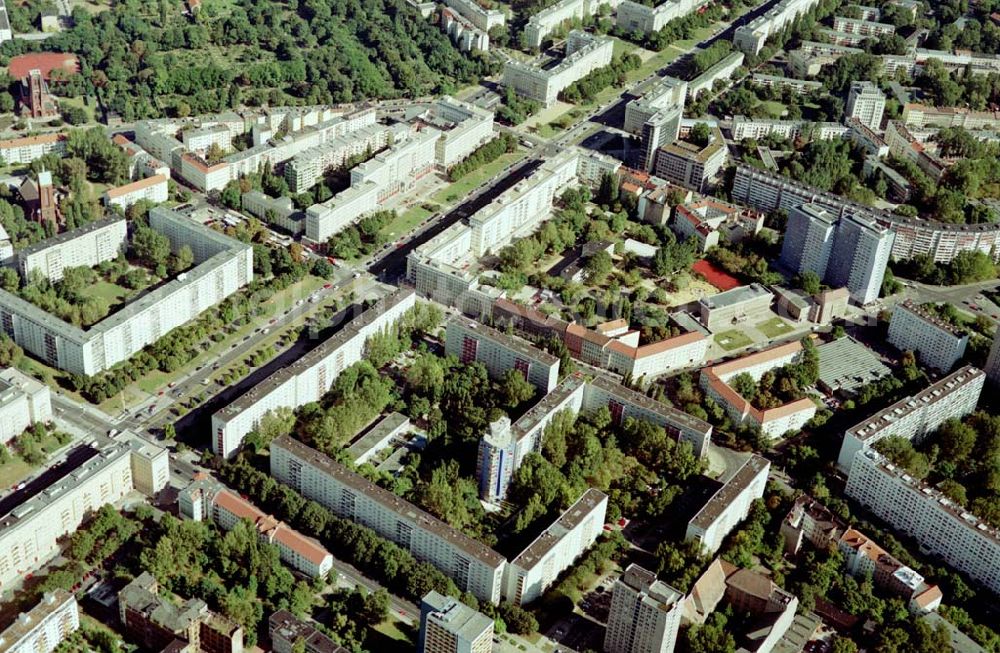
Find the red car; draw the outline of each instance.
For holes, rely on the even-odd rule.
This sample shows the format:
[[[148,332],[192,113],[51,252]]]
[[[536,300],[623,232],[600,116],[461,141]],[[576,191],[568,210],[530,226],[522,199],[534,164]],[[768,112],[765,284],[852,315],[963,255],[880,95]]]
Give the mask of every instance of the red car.
[[[332,287],[332,283],[325,283],[323,287],[324,289],[328,289]]]

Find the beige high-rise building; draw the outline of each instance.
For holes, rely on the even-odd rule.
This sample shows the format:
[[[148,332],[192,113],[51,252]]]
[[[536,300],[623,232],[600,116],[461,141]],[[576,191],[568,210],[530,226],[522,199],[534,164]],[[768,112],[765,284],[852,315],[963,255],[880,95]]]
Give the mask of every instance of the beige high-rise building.
[[[655,574],[635,564],[631,564],[613,586],[612,599],[604,643],[604,650],[608,653],[671,653],[674,649],[683,612],[684,596],[681,592],[657,579]]]
[[[418,648],[418,653],[491,653],[494,628],[493,620],[481,613],[450,597],[443,596],[434,590],[422,598],[420,633]]]

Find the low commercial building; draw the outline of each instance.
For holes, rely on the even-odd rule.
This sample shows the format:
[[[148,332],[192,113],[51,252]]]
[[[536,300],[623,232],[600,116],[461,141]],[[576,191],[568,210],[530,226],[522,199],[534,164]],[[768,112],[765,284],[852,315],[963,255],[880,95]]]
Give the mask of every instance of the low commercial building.
[[[760,284],[756,283],[739,287],[701,299],[698,303],[701,323],[708,329],[714,332],[730,328],[737,324],[755,323],[767,318],[770,312],[773,295],[769,290]]]
[[[481,362],[495,379],[501,377],[509,370],[517,370],[544,395],[553,390],[558,382],[559,362],[558,358],[531,345],[481,324],[463,318],[453,317],[446,323],[445,354],[457,357],[462,364]]]
[[[207,478],[195,481],[181,492],[178,498],[181,516],[197,521],[208,519],[224,530],[230,530],[243,520],[249,521],[258,534],[260,540],[278,548],[281,560],[297,571],[312,578],[325,578],[332,568],[333,557],[319,542],[300,533],[262,511],[213,479]]]
[[[845,494],[897,530],[919,542],[923,550],[961,572],[996,594],[1000,594],[1000,533],[963,507],[936,490],[897,467],[871,448],[856,453],[848,475]]]
[[[410,429],[411,425],[409,418],[398,412],[393,412],[379,420],[374,426],[367,430],[347,448],[347,453],[355,465],[359,466],[371,461],[378,453],[388,447],[394,439],[403,435]]]
[[[899,436],[918,443],[927,435],[936,431],[941,424],[949,419],[963,417],[975,410],[985,379],[984,372],[972,366],[966,366],[938,381],[919,393],[903,399],[849,429],[845,432],[838,458],[838,467],[849,473],[859,451],[870,449],[876,443],[888,437]]]
[[[819,371],[818,387],[830,394],[837,394],[849,397],[854,395],[862,388],[892,374],[892,372],[871,349],[849,336],[845,336],[817,346],[817,354],[819,358]]]
[[[482,601],[499,602],[506,560],[501,555],[399,497],[378,486],[319,452],[286,436],[276,439],[271,445],[270,468],[271,476],[338,515],[374,530],[377,534],[398,544],[419,560],[429,562],[453,579],[461,590],[470,592]]]
[[[15,368],[4,368],[0,373],[0,445],[5,445],[18,436],[31,425],[37,422],[48,423],[52,418],[49,387],[24,374]]]
[[[608,37],[595,36],[579,30],[573,30],[567,38],[564,58],[554,66],[544,67],[511,60],[505,63],[502,82],[505,87],[513,88],[517,94],[539,102],[546,106],[554,105],[560,92],[574,82],[584,77],[588,74],[611,63],[613,52],[614,41]]]
[[[302,234],[305,229],[305,213],[296,209],[291,198],[285,197],[272,198],[259,191],[254,190],[242,194],[241,203],[244,211],[262,220],[268,224],[285,230],[294,235]]]
[[[728,149],[720,129],[713,126],[709,142],[703,145],[683,140],[678,140],[660,148],[656,156],[655,173],[657,177],[701,193],[714,181],[728,159]]]
[[[119,618],[126,634],[147,650],[162,651],[168,649],[182,653],[243,653],[244,634],[242,627],[225,617],[210,610],[205,602],[200,599],[189,598],[179,605],[159,594],[159,584],[153,575],[144,571],[118,593]]]
[[[117,258],[127,248],[127,225],[124,219],[117,217],[110,217],[85,224],[81,227],[53,236],[18,251],[18,269],[23,279],[27,279],[34,274],[39,274],[53,283],[62,279],[64,269],[72,267],[93,267],[103,262]]]
[[[56,589],[43,595],[42,600],[29,611],[19,615],[16,621],[0,633],[0,653],[52,653],[66,637],[79,629],[79,607],[74,595],[63,589]],[[0,4],[0,16],[5,17],[2,4]]]
[[[755,55],[759,54],[770,36],[779,32],[798,17],[803,15],[812,9],[818,4],[818,0],[778,0],[765,12],[748,23],[737,28],[733,36],[733,43],[736,48],[748,54]]]
[[[515,605],[525,605],[540,597],[564,570],[570,567],[597,539],[603,531],[608,499],[607,495],[591,487],[551,525],[508,564],[504,576],[504,599]]]
[[[890,321],[888,333],[888,342],[901,351],[914,351],[922,364],[942,372],[949,372],[963,356],[969,339],[968,333],[935,315],[909,299],[894,308]]]
[[[304,643],[305,653],[348,653],[348,649],[339,645],[310,623],[299,619],[286,610],[278,610],[271,615],[268,620],[268,631],[274,653],[292,653],[295,646],[300,641]]]
[[[758,234],[763,227],[764,215],[756,211],[724,203],[718,200],[706,198],[695,202],[677,205],[670,225],[679,238],[686,242],[693,241],[696,245],[696,251],[703,253],[722,243],[735,244]]]
[[[656,574],[632,563],[615,582],[612,589],[612,596],[604,642],[604,650],[608,653],[671,653],[674,649],[682,616],[685,597],[681,592],[657,579]]]
[[[50,469],[47,474],[16,493],[8,495],[0,505],[0,590],[32,573],[58,552],[60,539],[71,534],[91,515],[102,506],[119,502],[136,487],[132,474],[131,457],[135,454],[129,445],[98,436],[93,443],[78,446],[67,454],[66,461]]]
[[[705,505],[689,522],[686,530],[685,541],[693,541],[698,543],[703,553],[710,554],[715,553],[721,545],[723,540],[748,514],[753,501],[763,496],[767,481],[770,464],[768,460],[753,453],[735,473],[716,491]]]
[[[453,598],[445,596],[435,591],[431,591],[423,597],[421,602],[420,629],[417,649],[418,653],[491,653],[493,646],[494,620]]]
[[[256,427],[265,414],[279,408],[295,409],[310,402],[318,401],[329,389],[343,370],[361,360],[365,343],[369,337],[394,324],[404,313],[415,305],[415,294],[410,290],[396,290],[346,325],[341,330],[290,365],[275,372],[224,408],[212,415],[212,448],[215,453],[227,458],[238,451],[245,436]]]
[[[759,409],[737,392],[728,382],[740,374],[749,374],[756,383],[768,371],[794,363],[798,360],[802,350],[800,342],[794,341],[708,368],[701,370],[700,384],[706,394],[721,405],[735,424],[740,425],[747,424],[760,429],[762,433],[772,439],[778,438],[787,432],[802,428],[816,413],[816,403],[807,396],[773,408]]]
[[[142,200],[157,204],[167,201],[168,197],[168,176],[157,174],[134,182],[107,190],[104,196],[104,202],[106,206],[117,206],[125,210]]]

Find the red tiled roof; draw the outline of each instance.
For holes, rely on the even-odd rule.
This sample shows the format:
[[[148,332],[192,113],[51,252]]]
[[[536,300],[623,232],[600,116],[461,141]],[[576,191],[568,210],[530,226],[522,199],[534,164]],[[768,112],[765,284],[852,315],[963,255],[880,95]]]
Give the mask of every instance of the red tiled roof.
[[[31,70],[37,69],[41,71],[43,78],[49,79],[53,69],[60,68],[71,74],[79,71],[79,64],[77,56],[71,53],[34,53],[12,57],[8,65],[8,73],[12,78],[19,79],[26,77]]]
[[[304,536],[288,527],[271,516],[264,513],[254,506],[228,490],[223,489],[217,493],[214,499],[215,503],[238,518],[251,520],[262,534],[268,535],[314,564],[319,565],[330,555],[327,550],[313,540]]]
[[[157,174],[147,178],[128,184],[107,190],[106,193],[109,198],[116,198],[168,181],[164,175]]]
[[[55,134],[45,134],[0,141],[0,149],[16,147],[21,147],[39,144],[52,143],[66,139],[67,135],[63,133],[57,133]]]

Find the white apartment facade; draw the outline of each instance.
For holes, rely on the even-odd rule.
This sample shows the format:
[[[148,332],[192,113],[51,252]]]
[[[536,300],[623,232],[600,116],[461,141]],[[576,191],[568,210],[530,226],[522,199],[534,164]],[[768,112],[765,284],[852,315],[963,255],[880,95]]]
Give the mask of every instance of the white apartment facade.
[[[689,83],[689,98],[696,99],[702,92],[713,91],[716,80],[728,80],[744,64],[745,56],[743,52],[733,52],[706,70]]]
[[[904,437],[918,444],[926,435],[933,432],[945,421],[952,418],[961,418],[975,410],[985,381],[985,375],[983,371],[971,366],[966,366],[936,382],[920,393],[903,399],[845,431],[844,437],[838,457],[838,465],[844,472],[850,472],[858,452],[869,449],[880,440],[895,436]]]
[[[134,182],[108,190],[104,196],[104,203],[108,206],[117,206],[125,210],[141,200],[146,200],[155,204],[166,202],[169,196],[168,191],[168,176],[157,174]]]
[[[37,422],[46,423],[51,421],[52,417],[50,398],[50,391],[47,385],[41,383],[14,368],[5,368],[0,373],[0,445],[5,445],[20,434],[32,424]]]
[[[0,290],[0,328],[25,349],[49,364],[72,373],[92,375],[124,360],[173,329],[189,321],[238,290],[252,279],[253,249],[248,245],[227,237],[168,209],[153,207],[149,219],[151,227],[167,236],[174,251],[187,244],[195,256],[195,268],[163,284],[86,330],[63,321],[11,293]]]
[[[531,48],[540,48],[547,36],[569,21],[582,20],[586,17],[596,15],[604,5],[613,10],[618,4],[618,0],[561,0],[555,4],[539,11],[530,18],[524,28],[524,33],[527,46]]]
[[[213,145],[218,146],[224,153],[232,148],[232,133],[226,125],[217,124],[215,125],[186,130],[182,131],[182,142],[187,149],[193,151],[206,151]]]
[[[770,463],[767,459],[752,453],[750,457],[717,491],[687,525],[685,540],[697,542],[704,554],[714,554],[720,547],[724,538],[747,516],[754,500],[762,497],[766,487]]]
[[[853,81],[850,87],[846,109],[846,115],[850,118],[855,118],[871,130],[880,131],[885,105],[886,98],[879,88],[870,81]]]
[[[463,160],[479,147],[492,139],[494,135],[493,126],[494,114],[469,103],[459,101],[453,98],[445,96],[437,100],[430,111],[432,118],[452,124],[451,129],[443,129],[435,146],[435,156],[437,164],[445,169]]]
[[[277,371],[246,393],[212,416],[212,449],[216,454],[229,458],[239,449],[245,436],[257,426],[265,414],[279,408],[297,408],[307,403],[319,400],[329,389],[342,371],[362,359],[366,342],[369,337],[394,324],[404,313],[415,305],[416,297],[412,290],[397,290],[364,312],[327,340],[287,367]]]
[[[105,442],[96,447],[86,446],[89,457],[75,469],[44,491],[25,501],[0,517],[0,590],[21,579],[45,563],[59,551],[59,539],[76,531],[88,516],[105,504],[117,503],[133,490],[129,446],[115,442]]]
[[[15,165],[28,164],[50,153],[60,154],[65,152],[67,135],[62,133],[33,136],[6,140],[0,140],[0,156],[7,165]]]
[[[733,42],[737,49],[749,54],[756,55],[763,49],[767,40],[771,35],[779,32],[798,17],[813,9],[819,2],[815,0],[780,0],[772,5],[766,12],[745,25],[737,28],[733,37]]]
[[[631,33],[651,34],[659,31],[671,21],[689,14],[707,4],[707,0],[666,0],[653,8],[630,0],[623,0],[618,6],[616,12],[616,24],[618,28]]]
[[[529,235],[549,216],[553,202],[558,193],[576,179],[580,154],[573,150],[567,150],[542,164],[536,171],[503,193],[492,202],[468,218],[471,229],[471,253],[478,257],[490,252],[495,253],[518,238]]]
[[[917,540],[922,550],[940,558],[946,563],[995,593],[1000,595],[1000,533],[939,492],[907,474],[871,449],[857,452],[851,466],[845,490],[847,496],[857,501],[894,528]]]
[[[388,143],[393,130],[387,126],[371,125],[335,138],[297,154],[285,164],[284,175],[292,191],[298,193],[307,191],[323,178],[326,171],[343,166],[350,158],[364,154],[368,150],[375,152],[385,147]]]
[[[67,636],[79,629],[79,607],[74,595],[63,589],[56,589],[45,594],[40,602],[29,611],[18,616],[17,620],[0,634],[0,650],[4,653],[52,653]]]
[[[908,299],[895,307],[891,316],[888,333],[888,342],[901,351],[914,351],[921,363],[942,372],[949,372],[963,356],[970,336],[956,327],[933,315]]]
[[[89,223],[76,229],[56,235],[21,250],[17,253],[19,273],[26,279],[36,273],[53,282],[61,280],[64,268],[75,267],[93,267],[103,262],[114,259],[125,250],[127,243],[127,227],[125,219],[112,217]]]
[[[868,20],[851,18],[840,16],[834,17],[833,29],[838,32],[876,39],[883,36],[891,35],[895,33],[895,25]]]
[[[614,583],[603,649],[607,653],[673,653],[683,613],[683,607],[686,599],[683,593],[657,579],[655,574],[633,563],[622,574]]]
[[[287,485],[342,517],[372,529],[380,536],[391,540],[410,552],[417,560],[429,562],[453,579],[461,590],[470,592],[480,600],[495,603],[499,602],[506,560],[497,552],[470,538],[408,502],[362,477],[317,451],[286,436],[277,439],[271,444],[270,473],[277,481]]]
[[[445,5],[457,12],[479,29],[487,33],[494,27],[500,27],[504,25],[506,21],[506,16],[502,11],[495,9],[486,9],[481,6],[474,0],[443,0]]]
[[[772,135],[777,137],[789,139],[806,138],[810,140],[830,140],[844,137],[850,129],[845,125],[834,122],[813,122],[797,120],[776,120],[749,118],[745,116],[735,116],[731,123],[731,129],[732,139],[737,142],[749,139],[758,140]]]
[[[610,64],[613,56],[614,41],[608,37],[595,36],[579,30],[574,30],[568,36],[564,58],[555,66],[545,69],[541,68],[536,65],[512,61],[505,63],[502,82],[505,87],[513,88],[518,94],[548,106],[556,102],[559,93],[574,82],[584,77],[591,72]]]
[[[549,394],[558,384],[559,362],[558,358],[531,345],[481,324],[464,318],[454,317],[447,322],[445,344],[446,355],[457,357],[462,364],[481,362],[495,379],[501,377],[510,369],[516,370],[543,394]]]
[[[602,532],[605,521],[608,498],[603,492],[590,488],[532,543],[508,564],[504,576],[504,599],[515,605],[525,605],[540,597],[562,571],[570,567],[579,556],[595,542]]]

